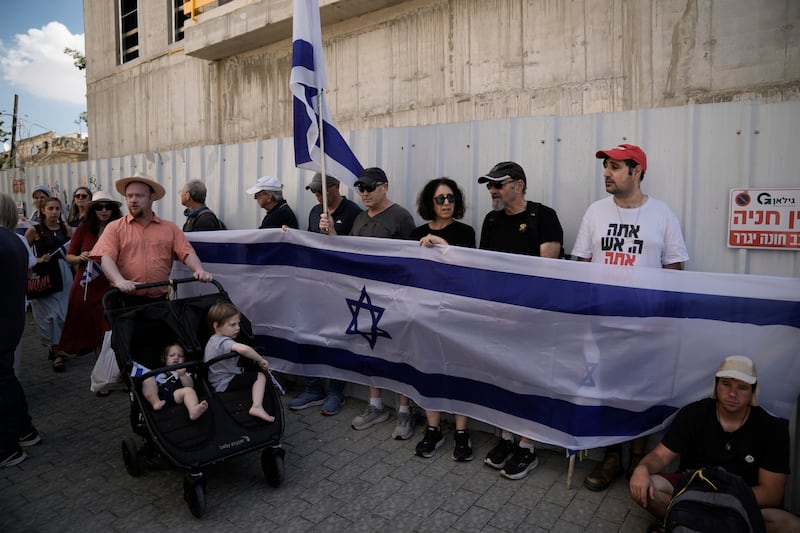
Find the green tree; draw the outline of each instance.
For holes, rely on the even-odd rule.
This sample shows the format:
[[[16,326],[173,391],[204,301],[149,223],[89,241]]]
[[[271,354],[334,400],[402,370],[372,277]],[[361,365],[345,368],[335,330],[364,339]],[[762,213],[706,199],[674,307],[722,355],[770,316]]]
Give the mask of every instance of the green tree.
[[[71,56],[73,58],[74,66],[80,70],[85,70],[86,66],[86,60],[85,55],[78,50],[67,47],[64,49],[64,53]]]
[[[64,53],[71,56],[73,59],[74,66],[79,70],[85,70],[86,66],[86,60],[85,55],[78,50],[68,47],[64,47]],[[88,132],[88,116],[87,111],[84,111],[79,114],[79,118],[74,121],[79,127],[79,132],[81,132],[81,123],[86,124]]]

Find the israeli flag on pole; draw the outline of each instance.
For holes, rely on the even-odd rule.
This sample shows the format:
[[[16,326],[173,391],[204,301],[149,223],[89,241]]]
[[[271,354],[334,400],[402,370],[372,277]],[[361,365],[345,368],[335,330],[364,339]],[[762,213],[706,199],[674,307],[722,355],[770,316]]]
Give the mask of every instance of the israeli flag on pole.
[[[328,87],[322,43],[318,0],[294,0],[292,68],[290,79],[290,89],[293,95],[294,135],[295,163],[297,167],[315,171],[321,171],[321,159],[319,123],[319,117],[322,116],[323,131],[326,160],[326,174],[335,177],[351,186],[364,169],[342,136],[333,124],[331,117],[324,100],[324,90]],[[320,102],[320,91],[323,97]]]
[[[131,372],[131,377],[139,377],[150,371],[150,369],[134,361],[133,362]]]
[[[99,265],[94,261],[90,260],[87,264],[86,268],[81,278],[80,283],[81,287],[86,287],[92,280],[98,277],[103,272]]]
[[[59,255],[59,254],[66,259],[67,251],[71,242],[71,241],[72,240],[68,241],[63,244],[50,255],[54,256]]]

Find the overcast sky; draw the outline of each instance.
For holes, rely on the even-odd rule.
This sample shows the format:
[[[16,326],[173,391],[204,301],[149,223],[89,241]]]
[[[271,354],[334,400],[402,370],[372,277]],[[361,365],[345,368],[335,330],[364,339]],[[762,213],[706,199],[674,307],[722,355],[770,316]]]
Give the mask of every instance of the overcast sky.
[[[83,0],[23,0],[14,3],[14,7],[6,10],[0,20],[0,117],[5,131],[11,131],[14,94],[19,94],[18,113],[18,139],[54,130],[60,135],[81,131],[86,134],[86,127],[75,123],[80,113],[86,110],[86,89],[84,72],[74,67],[72,58],[62,52],[66,46],[84,52],[83,17]]]

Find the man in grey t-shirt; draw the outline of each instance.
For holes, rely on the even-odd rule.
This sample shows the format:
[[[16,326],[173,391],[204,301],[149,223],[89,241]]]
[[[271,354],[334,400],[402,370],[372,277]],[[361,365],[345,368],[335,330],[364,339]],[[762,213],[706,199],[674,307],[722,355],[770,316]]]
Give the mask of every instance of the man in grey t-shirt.
[[[350,235],[399,239],[408,239],[415,228],[415,224],[411,215],[407,210],[390,200],[387,195],[389,186],[388,178],[382,169],[374,167],[363,170],[354,186],[359,190],[362,202],[368,208],[357,216],[350,231]],[[383,405],[380,388],[370,387],[370,401],[365,411],[353,419],[352,425],[355,430],[365,429],[389,419],[391,415]],[[411,438],[414,432],[413,420],[410,411],[408,398],[400,394],[399,401],[397,424],[392,434],[392,438],[404,440]],[[320,230],[324,233],[336,234],[331,226],[327,214],[322,214],[320,221]]]

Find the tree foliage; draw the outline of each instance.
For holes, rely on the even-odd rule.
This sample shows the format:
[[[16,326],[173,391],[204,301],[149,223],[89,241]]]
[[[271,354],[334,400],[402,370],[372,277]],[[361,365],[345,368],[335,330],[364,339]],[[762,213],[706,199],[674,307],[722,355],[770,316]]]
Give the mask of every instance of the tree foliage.
[[[68,47],[64,48],[64,53],[71,56],[73,59],[74,66],[80,70],[85,70],[86,66],[86,60],[85,55],[78,50]]]

